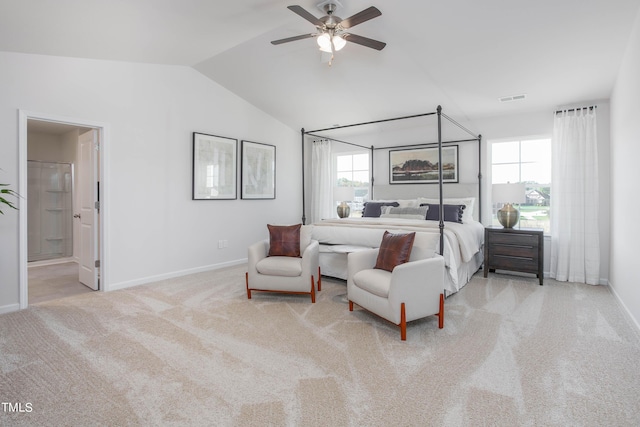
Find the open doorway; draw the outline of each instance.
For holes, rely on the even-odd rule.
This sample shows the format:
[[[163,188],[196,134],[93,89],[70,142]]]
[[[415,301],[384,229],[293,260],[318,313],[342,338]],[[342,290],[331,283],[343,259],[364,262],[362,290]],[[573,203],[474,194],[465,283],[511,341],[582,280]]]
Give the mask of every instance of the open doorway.
[[[20,307],[25,308],[31,304],[100,289],[100,272],[102,225],[100,220],[99,189],[101,146],[100,139],[105,133],[101,126],[76,120],[61,119],[49,116],[20,112],[20,187],[27,200],[20,212],[20,264],[21,269],[20,286]]]

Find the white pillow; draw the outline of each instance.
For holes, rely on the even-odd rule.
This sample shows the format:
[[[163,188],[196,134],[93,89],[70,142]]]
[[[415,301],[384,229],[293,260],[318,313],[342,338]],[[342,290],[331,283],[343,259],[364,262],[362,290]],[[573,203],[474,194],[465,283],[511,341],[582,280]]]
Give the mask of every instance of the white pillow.
[[[462,198],[443,198],[443,204],[461,205],[465,205],[466,207],[463,211],[462,222],[466,223],[475,221],[473,217],[474,208],[475,202],[475,197],[466,197]],[[418,198],[418,205],[427,203],[428,204],[439,204],[439,198]]]
[[[372,200],[369,202],[378,203],[384,203],[397,202],[399,205],[399,207],[415,207],[419,206],[416,199],[410,199],[402,200],[404,199],[385,200],[379,199],[381,200]]]
[[[399,203],[399,207],[419,207],[419,206],[416,199],[401,199],[396,201]]]

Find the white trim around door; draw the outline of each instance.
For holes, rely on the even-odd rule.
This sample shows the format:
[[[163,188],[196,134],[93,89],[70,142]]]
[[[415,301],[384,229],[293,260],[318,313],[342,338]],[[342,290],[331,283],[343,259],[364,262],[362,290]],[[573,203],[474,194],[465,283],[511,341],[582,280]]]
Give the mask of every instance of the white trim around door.
[[[109,132],[109,125],[101,122],[96,121],[22,110],[18,110],[18,139],[19,169],[18,194],[27,195],[27,123],[29,119],[60,123],[97,129],[99,139],[99,162],[98,166],[99,172],[98,178],[100,183],[99,199],[100,203],[100,218],[98,230],[99,240],[100,265],[98,272],[100,280],[99,291],[108,290],[108,265],[105,261],[108,245],[108,236],[105,231],[109,216],[108,172]],[[28,207],[26,199],[20,200],[19,221],[19,304],[21,310],[28,306],[28,246],[27,215]]]

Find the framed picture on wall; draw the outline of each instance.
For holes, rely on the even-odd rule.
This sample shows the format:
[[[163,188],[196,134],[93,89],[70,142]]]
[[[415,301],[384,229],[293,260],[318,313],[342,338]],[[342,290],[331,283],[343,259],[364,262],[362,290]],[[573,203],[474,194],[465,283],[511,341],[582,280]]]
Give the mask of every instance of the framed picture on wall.
[[[243,140],[242,145],[241,166],[242,164],[241,181],[241,199],[275,199],[276,149],[275,145],[270,145]]]
[[[222,200],[237,199],[237,151],[238,139],[193,132],[193,171],[192,200]]]
[[[410,184],[439,183],[439,168],[438,147],[432,147],[428,148],[389,150],[389,184]],[[459,179],[458,156],[458,145],[442,146],[443,180],[444,183],[457,183]]]

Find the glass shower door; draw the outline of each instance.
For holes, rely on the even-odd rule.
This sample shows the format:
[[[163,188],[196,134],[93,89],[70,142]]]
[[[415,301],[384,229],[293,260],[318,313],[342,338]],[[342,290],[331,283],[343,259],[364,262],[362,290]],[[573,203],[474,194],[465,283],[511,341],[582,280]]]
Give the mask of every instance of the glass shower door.
[[[73,253],[72,181],[72,165],[68,163],[58,163],[34,161],[28,161],[28,261],[38,261],[59,258],[71,257]]]

